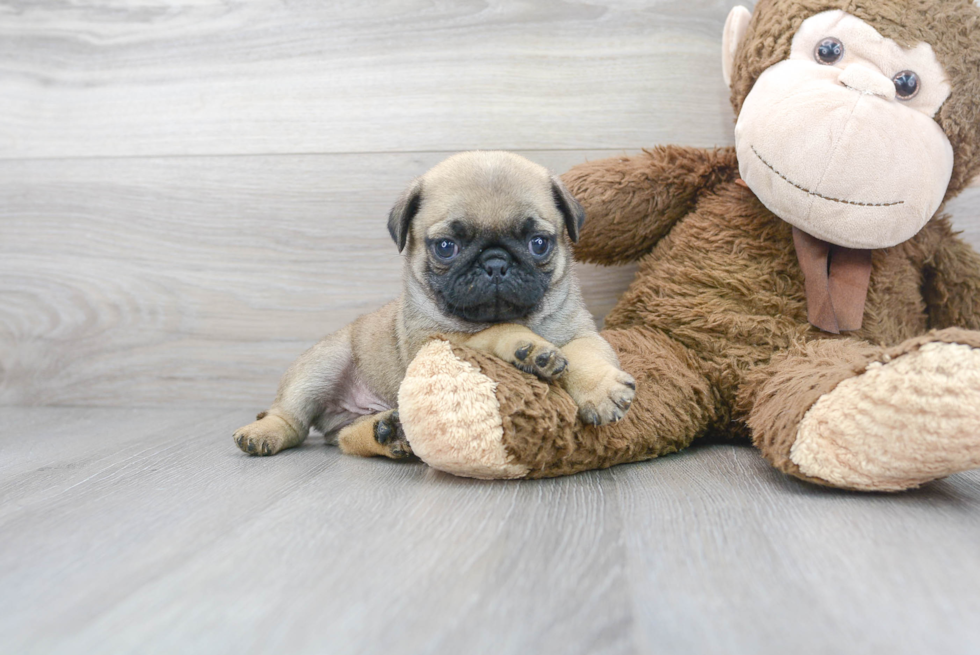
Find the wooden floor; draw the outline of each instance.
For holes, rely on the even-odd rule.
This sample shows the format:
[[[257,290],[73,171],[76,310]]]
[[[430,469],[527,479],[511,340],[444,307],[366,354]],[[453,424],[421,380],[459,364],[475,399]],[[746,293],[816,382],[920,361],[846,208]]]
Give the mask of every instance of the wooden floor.
[[[348,458],[317,440],[273,458],[251,458],[238,451],[229,436],[249,412],[158,409],[7,408],[0,417],[0,649],[1,653],[331,653],[916,653],[980,653],[980,473],[961,474],[902,495],[858,495],[815,488],[776,474],[750,446],[706,445],[656,461],[554,480],[513,483],[472,481],[433,472],[422,464]]]

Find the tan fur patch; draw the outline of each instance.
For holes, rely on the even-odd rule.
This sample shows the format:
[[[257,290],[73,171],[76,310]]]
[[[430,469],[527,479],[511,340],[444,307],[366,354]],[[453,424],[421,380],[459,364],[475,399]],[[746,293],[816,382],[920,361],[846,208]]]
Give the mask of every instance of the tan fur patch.
[[[513,463],[504,448],[500,406],[495,395],[496,383],[471,364],[456,357],[449,343],[438,339],[425,346],[409,366],[399,392],[399,414],[413,452],[431,467],[461,476],[487,479],[496,478],[518,478],[527,474],[528,467]]]
[[[914,351],[885,363],[875,362],[861,375],[845,380],[815,403],[802,420],[790,456],[804,474],[844,487],[867,490],[895,491],[910,488],[941,477],[980,466],[980,349],[961,344],[929,343]]]

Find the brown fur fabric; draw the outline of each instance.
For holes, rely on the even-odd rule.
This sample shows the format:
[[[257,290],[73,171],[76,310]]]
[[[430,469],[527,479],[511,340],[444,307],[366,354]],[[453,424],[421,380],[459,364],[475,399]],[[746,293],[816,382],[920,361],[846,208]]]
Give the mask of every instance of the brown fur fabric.
[[[908,340],[899,345],[885,350],[883,357],[879,358],[880,361],[886,361],[914,351],[929,343],[942,343],[967,345],[973,348],[980,348],[980,332],[976,331],[957,328],[949,328],[942,330],[933,330],[926,334]]]
[[[684,448],[718,418],[718,400],[698,369],[699,363],[685,348],[659,333],[642,330],[608,331],[603,334],[620,354],[622,367],[637,376],[638,393],[626,417],[617,424],[597,428],[577,422],[577,408],[569,396],[556,385],[549,385],[494,358],[464,347],[453,347],[454,353],[497,381],[496,395],[503,419],[504,445],[513,462],[529,467],[529,478],[552,477],[652,458]],[[661,426],[655,433],[649,429],[650,425]]]
[[[872,361],[934,339],[971,344],[980,339],[980,333],[958,329],[922,337],[929,329],[953,322],[972,328],[980,319],[975,290],[980,283],[980,258],[954,235],[945,216],[937,216],[911,241],[874,253],[865,317],[861,330],[839,337],[820,332],[807,323],[803,276],[794,251],[791,227],[769,212],[749,190],[737,184],[737,163],[732,149],[712,151],[675,147],[654,149],[636,157],[593,162],[571,170],[564,179],[591,215],[576,252],[583,260],[609,263],[641,259],[636,279],[608,317],[604,336],[615,347],[623,368],[638,380],[637,396],[624,421],[597,429],[574,422],[575,408],[567,394],[493,359],[460,348],[455,351],[498,382],[497,395],[504,419],[504,445],[513,460],[530,468],[529,477],[549,477],[647,459],[679,450],[701,436],[750,437],[776,468],[814,482],[827,482],[804,476],[788,457],[797,424],[815,400],[845,379],[858,374]],[[662,171],[675,166],[683,172],[662,180]],[[644,213],[651,206],[667,213]],[[630,241],[639,231],[642,243]],[[679,190],[685,178],[691,187]]]
[[[606,320],[605,336],[614,347],[624,369],[637,379],[637,396],[624,421],[597,429],[574,422],[575,409],[567,395],[497,361],[458,348],[456,352],[499,383],[496,392],[503,415],[504,446],[511,459],[530,468],[529,477],[553,476],[651,458],[683,448],[702,435],[749,436],[767,459],[782,471],[823,485],[832,483],[805,475],[790,457],[800,423],[813,405],[845,381],[863,375],[870,364],[883,363],[935,341],[980,347],[980,257],[954,233],[941,210],[915,237],[892,248],[875,250],[862,327],[845,335],[825,334],[808,324],[803,275],[795,252],[791,226],[767,210],[739,181],[735,149],[704,150],[672,146],[580,165],[562,177],[589,215],[575,251],[579,259],[608,265],[639,260],[636,278]],[[737,112],[760,72],[787,56],[793,35],[804,18],[826,10],[842,9],[872,24],[885,36],[907,45],[924,39],[932,43],[951,80],[954,90],[936,117],[954,147],[954,173],[946,198],[953,197],[980,168],[980,154],[974,150],[980,134],[980,11],[967,0],[760,0],[735,61],[732,102]]]
[[[731,153],[726,150],[709,151],[698,157],[690,157],[691,149],[675,146],[661,146],[648,151],[638,157],[611,158],[577,166],[563,175],[563,180],[570,191],[583,206],[589,219],[584,225],[576,253],[578,259],[603,264],[624,263],[638,259],[649,251],[677,222],[694,208],[701,190],[714,187],[719,181],[737,178],[737,167],[733,170],[730,165]],[[604,230],[609,225],[617,225],[621,229]],[[646,192],[655,187],[658,193]]]
[[[719,403],[709,410],[720,419],[711,425],[700,424],[696,415],[691,420],[699,436],[708,432],[735,437],[750,429],[754,442],[779,469],[803,477],[788,458],[799,420],[813,402],[843,379],[857,374],[885,347],[901,344],[932,328],[953,325],[975,328],[980,317],[980,257],[954,234],[945,215],[936,216],[916,237],[898,246],[873,252],[871,280],[862,328],[841,338],[823,333],[807,323],[803,276],[794,252],[791,227],[770,213],[749,190],[732,182],[737,164],[733,150],[706,152],[690,148],[685,155],[695,161],[684,169],[696,169],[709,160],[717,165],[715,186],[701,186],[693,196],[695,205],[641,260],[637,277],[605,322],[615,332],[654,328],[687,348]],[[578,250],[587,260],[608,262],[613,258],[621,223],[594,224]],[[591,203],[591,189],[576,175],[578,195]],[[654,434],[663,434],[660,422],[646,422]],[[977,333],[959,332],[961,342],[970,343]],[[653,152],[633,159],[636,166],[650,161]],[[638,354],[617,348],[623,361]],[[668,191],[648,184],[647,194]],[[671,148],[670,158],[682,157],[681,149]],[[628,365],[624,368],[639,379],[643,375]],[[635,206],[639,189],[634,188],[630,201]],[[649,204],[662,206],[665,201],[656,199]]]
[[[747,374],[739,392],[738,407],[751,431],[753,443],[777,469],[818,484],[824,481],[804,475],[790,458],[790,450],[797,437],[797,429],[803,417],[820,397],[831,391],[843,380],[860,374],[870,362],[882,353],[883,349],[853,339],[814,341],[776,356],[770,366],[758,367]]]
[[[954,235],[948,220],[942,218],[934,221],[929,236],[932,242],[928,245],[931,256],[926,259],[923,275],[923,294],[930,320],[929,327],[937,329],[958,326],[980,331],[980,281],[974,273],[980,269],[980,255]]]

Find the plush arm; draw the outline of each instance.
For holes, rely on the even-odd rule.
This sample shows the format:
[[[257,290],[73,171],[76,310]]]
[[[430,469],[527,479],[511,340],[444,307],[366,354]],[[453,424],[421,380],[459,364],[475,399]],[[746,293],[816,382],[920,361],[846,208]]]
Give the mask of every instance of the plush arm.
[[[932,256],[925,264],[923,291],[929,314],[929,327],[936,328],[957,327],[980,330],[980,255],[954,232],[946,219],[941,219],[939,226],[943,233]]]
[[[636,156],[610,158],[578,165],[564,174],[562,180],[572,194],[585,209],[586,217],[575,251],[577,259],[606,265],[626,263],[637,259],[649,252],[677,221],[693,209],[701,193],[719,183],[737,178],[737,162],[733,148],[711,150],[663,145]]]

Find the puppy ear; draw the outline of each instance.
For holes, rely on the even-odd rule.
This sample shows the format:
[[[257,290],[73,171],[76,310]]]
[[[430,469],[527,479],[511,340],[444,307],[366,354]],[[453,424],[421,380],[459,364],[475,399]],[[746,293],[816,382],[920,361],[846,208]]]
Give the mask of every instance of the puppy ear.
[[[389,214],[388,225],[389,233],[396,244],[399,252],[403,251],[407,241],[410,223],[420,209],[422,188],[421,180],[416,179],[406,190],[391,209]]]
[[[555,203],[560,212],[563,216],[565,221],[565,225],[572,242],[577,242],[579,238],[579,234],[585,219],[585,212],[583,208],[557,177],[552,177],[552,192]]]

